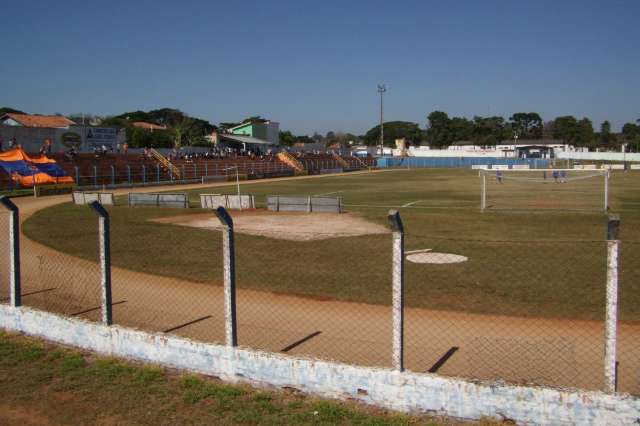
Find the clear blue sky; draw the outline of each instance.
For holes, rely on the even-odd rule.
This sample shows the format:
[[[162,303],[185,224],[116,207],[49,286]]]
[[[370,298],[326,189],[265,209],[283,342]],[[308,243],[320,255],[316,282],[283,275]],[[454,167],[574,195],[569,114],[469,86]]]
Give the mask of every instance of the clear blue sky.
[[[199,1],[26,1],[3,2],[0,33],[3,43],[0,65],[0,104],[36,113],[74,113],[115,114],[130,110],[174,107],[212,122],[235,121],[256,114],[281,122],[281,127],[300,134],[332,130],[363,133],[378,121],[377,83],[385,82],[389,88],[385,100],[385,120],[409,120],[425,125],[426,115],[437,108],[453,115],[509,115],[519,111],[537,111],[546,119],[568,114],[591,117],[597,129],[604,119],[609,119],[617,130],[624,122],[640,119],[640,0],[619,1],[497,1],[488,0],[456,1]]]

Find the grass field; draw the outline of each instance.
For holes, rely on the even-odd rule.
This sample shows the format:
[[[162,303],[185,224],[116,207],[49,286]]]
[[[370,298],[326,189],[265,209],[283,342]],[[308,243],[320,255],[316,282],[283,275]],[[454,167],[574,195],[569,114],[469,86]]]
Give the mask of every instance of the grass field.
[[[455,420],[422,416],[406,416],[356,404],[323,400],[288,391],[261,390],[245,385],[230,385],[214,379],[201,376],[181,374],[154,366],[144,366],[112,358],[105,358],[54,345],[35,339],[0,332],[0,425],[97,425],[241,424],[246,425],[266,424],[353,425],[429,425],[464,424]],[[488,420],[469,424],[492,425],[500,423]]]
[[[406,231],[407,251],[424,249],[464,255],[470,259],[465,263],[439,265],[406,263],[406,304],[413,307],[495,314],[588,319],[602,319],[604,304],[606,215],[601,212],[549,211],[479,211],[479,180],[476,171],[422,169],[268,182],[244,182],[241,192],[256,195],[259,205],[264,206],[265,195],[318,195],[341,196],[348,211],[374,222],[386,225],[388,209],[400,209]],[[319,241],[286,241],[266,237],[237,234],[238,287],[322,299],[332,299],[390,305],[390,238],[388,234],[336,238]],[[123,268],[219,285],[222,277],[219,256],[221,243],[219,232],[148,221],[154,218],[204,213],[198,208],[180,210],[111,206],[113,263]],[[611,211],[621,214],[623,240],[621,282],[623,297],[621,304],[622,318],[629,321],[640,321],[640,243],[640,192],[637,184],[640,172],[613,173],[610,182]],[[30,238],[57,249],[87,259],[96,259],[96,217],[86,208],[63,204],[40,211],[25,222],[23,230]],[[554,195],[564,206],[583,205],[587,199],[597,204],[602,189],[587,187]],[[235,185],[189,191],[192,207],[199,205],[198,193],[236,193]],[[520,189],[510,193],[502,187],[502,202],[512,197],[522,200],[523,195]],[[551,186],[548,190],[555,191],[564,188]]]

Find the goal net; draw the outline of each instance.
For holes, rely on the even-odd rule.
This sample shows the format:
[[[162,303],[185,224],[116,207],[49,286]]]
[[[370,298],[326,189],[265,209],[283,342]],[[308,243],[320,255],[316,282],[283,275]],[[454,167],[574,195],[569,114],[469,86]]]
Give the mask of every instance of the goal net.
[[[567,210],[608,211],[608,182],[609,172],[605,170],[553,169],[526,169],[492,170],[487,169],[479,171],[481,192],[481,210],[499,210],[503,209],[520,210]]]

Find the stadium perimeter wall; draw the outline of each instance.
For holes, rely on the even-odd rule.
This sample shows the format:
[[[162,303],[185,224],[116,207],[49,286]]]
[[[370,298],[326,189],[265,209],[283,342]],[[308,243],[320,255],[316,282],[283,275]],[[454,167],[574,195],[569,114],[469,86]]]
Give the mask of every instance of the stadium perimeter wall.
[[[555,156],[559,159],[586,160],[603,161],[616,161],[625,162],[631,161],[636,162],[640,162],[640,153],[607,152],[557,152]]]
[[[0,328],[42,337],[57,342],[98,352],[102,354],[152,362],[219,377],[229,381],[241,381],[281,387],[286,386],[327,397],[356,399],[363,402],[407,412],[418,411],[476,420],[487,416],[508,419],[525,424],[597,424],[618,425],[638,423],[640,416],[640,400],[626,395],[507,385],[492,383],[479,383],[433,375],[355,366],[198,342],[179,337],[144,332],[119,326],[108,326],[28,308],[0,305]]]
[[[546,168],[554,160],[538,159],[520,159],[506,158],[484,157],[453,157],[377,157],[377,166],[382,168],[470,168],[474,165],[510,165],[529,165],[530,168]]]

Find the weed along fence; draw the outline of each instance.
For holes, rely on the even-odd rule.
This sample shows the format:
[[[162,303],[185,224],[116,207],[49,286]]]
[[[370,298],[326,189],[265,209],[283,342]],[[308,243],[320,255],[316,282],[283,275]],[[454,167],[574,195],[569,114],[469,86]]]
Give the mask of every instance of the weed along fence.
[[[0,327],[103,353],[214,375],[230,381],[244,381],[293,388],[323,396],[349,398],[397,410],[427,412],[469,419],[497,417],[525,424],[633,424],[640,416],[639,316],[636,311],[640,243],[619,239],[619,220],[612,216],[602,227],[602,239],[595,241],[476,241],[414,234],[396,211],[388,212],[389,229],[374,235],[341,235],[339,239],[307,238],[279,240],[241,233],[223,206],[210,213],[217,226],[213,232],[186,227],[160,226],[152,232],[130,221],[147,210],[115,206],[106,211],[97,200],[86,206],[68,204],[88,224],[71,249],[61,240],[55,250],[19,236],[19,210],[9,198],[0,198],[0,232],[8,237],[0,241]],[[457,299],[436,298],[429,290],[442,286],[466,288],[474,303],[456,310]],[[500,303],[496,278],[512,282],[511,304]],[[184,244],[159,245],[174,238],[190,242],[188,267],[178,263],[185,250]],[[162,205],[155,193],[137,205]],[[150,251],[144,256],[133,256],[131,250],[141,245]],[[491,314],[478,310],[484,302],[496,310]],[[556,318],[553,308],[561,307],[567,318]],[[182,207],[179,194],[169,194]],[[483,302],[480,293],[492,295]],[[334,199],[331,209],[341,204]]]
[[[115,205],[115,199],[113,193],[96,192],[90,192],[74,191],[72,194],[72,201],[76,204],[80,205],[85,204],[90,204],[94,201],[98,201],[103,205]]]
[[[343,213],[342,197],[316,197],[310,196],[304,197],[282,196],[276,195],[267,197],[267,206],[268,210],[278,212],[305,212],[309,213],[313,212],[322,213]]]
[[[128,206],[149,206],[183,208],[188,208],[189,204],[188,195],[185,193],[178,193],[174,194],[166,193],[128,193]]]
[[[213,194],[200,194],[201,208],[206,209],[216,209],[219,207],[223,207],[229,209],[255,209],[255,197],[252,195],[235,195]]]

